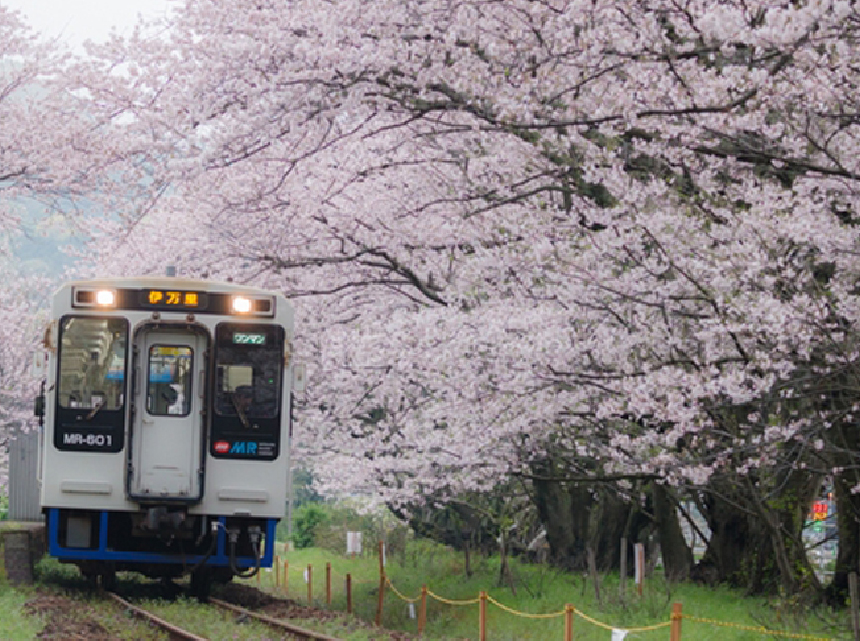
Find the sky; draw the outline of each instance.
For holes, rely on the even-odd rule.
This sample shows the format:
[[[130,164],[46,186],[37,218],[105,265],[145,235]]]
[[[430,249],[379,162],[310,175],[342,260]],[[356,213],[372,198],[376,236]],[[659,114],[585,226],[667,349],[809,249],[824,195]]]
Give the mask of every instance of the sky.
[[[149,19],[164,16],[171,3],[171,0],[0,0],[0,4],[21,12],[31,27],[49,37],[61,37],[77,50],[82,50],[82,43],[88,39],[98,42],[104,41],[114,27],[122,34],[130,34],[139,14]]]

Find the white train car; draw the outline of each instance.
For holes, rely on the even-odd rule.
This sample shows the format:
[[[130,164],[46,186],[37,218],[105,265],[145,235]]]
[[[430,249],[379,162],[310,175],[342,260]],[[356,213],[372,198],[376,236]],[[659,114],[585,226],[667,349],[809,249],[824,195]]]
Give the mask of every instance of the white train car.
[[[284,296],[235,284],[170,278],[73,281],[60,288],[53,299],[52,320],[46,332],[47,365],[40,453],[40,502],[47,519],[49,555],[78,565],[83,573],[110,586],[117,570],[131,570],[165,578],[190,573],[193,588],[205,596],[211,580],[229,580],[234,574],[247,575],[272,564],[276,524],[285,514],[289,457],[292,386],[291,347],[294,312]]]

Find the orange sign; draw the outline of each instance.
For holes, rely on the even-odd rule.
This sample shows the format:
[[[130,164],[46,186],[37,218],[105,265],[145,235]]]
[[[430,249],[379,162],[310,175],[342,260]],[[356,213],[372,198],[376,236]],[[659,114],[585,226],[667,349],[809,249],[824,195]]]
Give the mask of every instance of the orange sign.
[[[813,521],[817,521],[826,520],[828,513],[828,503],[821,501],[823,502],[815,502],[813,505],[812,515]]]
[[[192,308],[200,306],[200,296],[199,292],[183,291],[155,290],[147,290],[147,300],[148,304],[153,306],[174,307],[188,307]]]

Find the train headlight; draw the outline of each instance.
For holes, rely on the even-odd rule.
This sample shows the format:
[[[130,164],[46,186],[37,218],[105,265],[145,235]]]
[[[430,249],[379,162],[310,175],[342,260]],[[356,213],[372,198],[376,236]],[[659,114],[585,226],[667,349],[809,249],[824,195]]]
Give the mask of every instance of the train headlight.
[[[96,303],[101,306],[113,306],[115,303],[115,292],[111,290],[101,290],[96,293]]]
[[[234,312],[242,314],[246,314],[251,312],[252,306],[252,301],[248,298],[241,296],[234,296],[232,300],[232,308]]]

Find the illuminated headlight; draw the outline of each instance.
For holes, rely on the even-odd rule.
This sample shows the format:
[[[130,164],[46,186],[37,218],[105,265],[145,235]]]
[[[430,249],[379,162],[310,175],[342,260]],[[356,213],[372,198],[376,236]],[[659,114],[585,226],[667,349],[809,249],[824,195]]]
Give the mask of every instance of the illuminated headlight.
[[[110,290],[101,290],[96,293],[96,303],[101,306],[113,306],[115,302],[115,295],[114,291]]]
[[[252,308],[252,304],[251,300],[245,297],[241,296],[235,296],[232,300],[232,308],[234,312],[242,314],[249,313]]]

